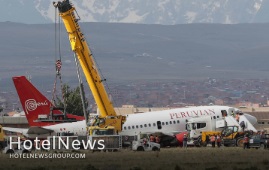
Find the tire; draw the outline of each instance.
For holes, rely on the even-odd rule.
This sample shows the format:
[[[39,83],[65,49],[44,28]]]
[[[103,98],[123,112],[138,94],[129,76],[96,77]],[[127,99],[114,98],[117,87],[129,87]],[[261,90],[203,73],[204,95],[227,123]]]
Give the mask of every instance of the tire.
[[[265,145],[262,143],[260,145],[260,149],[266,149]]]
[[[23,150],[22,153],[29,153],[29,151],[27,150]]]
[[[199,136],[197,140],[198,142],[198,146],[199,148],[202,144],[201,136]]]
[[[207,142],[203,142],[202,145],[203,147],[207,147],[208,142],[207,144]]]
[[[137,149],[137,151],[144,151],[144,148],[141,146],[140,145]]]
[[[238,138],[236,142],[236,146],[241,147],[243,147],[243,138]]]
[[[160,150],[156,147],[154,147],[153,146],[152,151],[158,151]]]
[[[8,150],[7,150],[6,154],[14,154],[14,150],[10,149]]]

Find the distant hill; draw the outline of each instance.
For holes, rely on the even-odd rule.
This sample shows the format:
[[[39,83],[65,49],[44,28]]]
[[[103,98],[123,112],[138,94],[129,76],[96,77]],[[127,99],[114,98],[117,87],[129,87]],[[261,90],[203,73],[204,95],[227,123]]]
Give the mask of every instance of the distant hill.
[[[269,78],[269,36],[268,32],[269,28],[269,24],[239,24],[233,25],[211,24],[189,24],[168,26],[160,25],[126,24],[98,23],[80,23],[82,29],[93,52],[98,65],[106,79],[111,82],[135,81],[140,80],[147,80],[202,79],[210,77],[221,79],[226,79],[241,78],[245,79],[254,78]],[[12,76],[29,74],[35,79],[40,79],[43,83],[49,81],[53,82],[54,77],[55,45],[55,33],[54,24],[23,24],[8,22],[0,23],[1,30],[0,35],[1,39],[0,44],[0,68],[2,83],[6,79],[10,79]],[[63,74],[66,81],[76,82],[76,71],[72,52],[69,43],[66,32],[62,26],[61,37],[61,51],[63,63]]]

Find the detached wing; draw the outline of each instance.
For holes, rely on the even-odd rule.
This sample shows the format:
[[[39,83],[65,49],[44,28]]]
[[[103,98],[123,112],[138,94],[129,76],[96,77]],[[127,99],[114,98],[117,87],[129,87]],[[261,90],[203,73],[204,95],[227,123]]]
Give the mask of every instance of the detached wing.
[[[25,134],[23,133],[27,132],[28,129],[26,128],[16,128],[6,127],[2,127],[4,131],[7,131],[16,133],[20,133]]]

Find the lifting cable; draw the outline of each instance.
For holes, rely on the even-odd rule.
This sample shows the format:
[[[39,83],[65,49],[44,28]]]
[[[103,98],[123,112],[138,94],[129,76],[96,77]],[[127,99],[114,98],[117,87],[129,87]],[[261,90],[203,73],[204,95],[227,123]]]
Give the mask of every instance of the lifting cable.
[[[86,104],[87,102],[86,100],[84,87],[83,82],[81,78],[81,74],[80,69],[76,55],[76,53],[74,53],[74,58],[77,70],[77,74],[79,85],[80,95],[82,104],[83,112],[85,120],[86,126],[88,126],[88,119],[87,108]],[[78,18],[77,21],[74,22],[78,22],[80,19],[80,18],[76,10],[75,11]]]
[[[56,106],[55,100],[56,96],[56,90],[57,80],[59,77],[61,90],[62,98],[62,102],[64,106],[64,118],[66,118],[66,106],[67,106],[65,98],[65,92],[63,88],[63,84],[61,74],[62,61],[61,58],[61,43],[60,38],[61,28],[60,17],[58,14],[58,11],[55,7],[55,64],[56,74],[54,82],[52,97],[52,100],[51,100],[54,106]],[[58,26],[58,32],[57,29],[57,24]],[[52,113],[52,108],[51,110],[51,115]],[[57,19],[58,20],[58,24],[57,21]],[[59,57],[59,58],[57,57],[58,55]],[[58,33],[58,38],[57,36]],[[57,18],[58,15],[58,19]],[[58,45],[57,44],[58,41]],[[57,48],[58,47],[58,50]]]
[[[93,58],[95,64],[97,69],[100,74],[101,78],[101,82],[105,83],[104,84],[104,87],[107,89],[108,93],[107,95],[110,95],[108,96],[111,102],[114,103],[116,104],[114,105],[113,104],[114,109],[116,109],[115,106],[116,105],[117,105],[116,100],[114,102],[111,91],[107,82],[105,81],[108,80],[104,77],[98,64],[96,61],[96,60],[93,54],[93,52],[90,48],[92,58]],[[119,115],[122,115],[120,110],[117,106],[118,110]]]

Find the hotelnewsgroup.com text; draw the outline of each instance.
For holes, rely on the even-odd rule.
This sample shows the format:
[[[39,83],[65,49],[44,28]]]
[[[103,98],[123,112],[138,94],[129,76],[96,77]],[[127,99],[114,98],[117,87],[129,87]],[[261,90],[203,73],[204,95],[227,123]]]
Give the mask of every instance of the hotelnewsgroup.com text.
[[[86,157],[85,153],[14,153],[9,155],[10,158],[19,159],[29,159],[33,158],[38,159],[63,159],[67,158],[72,159],[82,159],[86,158]]]

